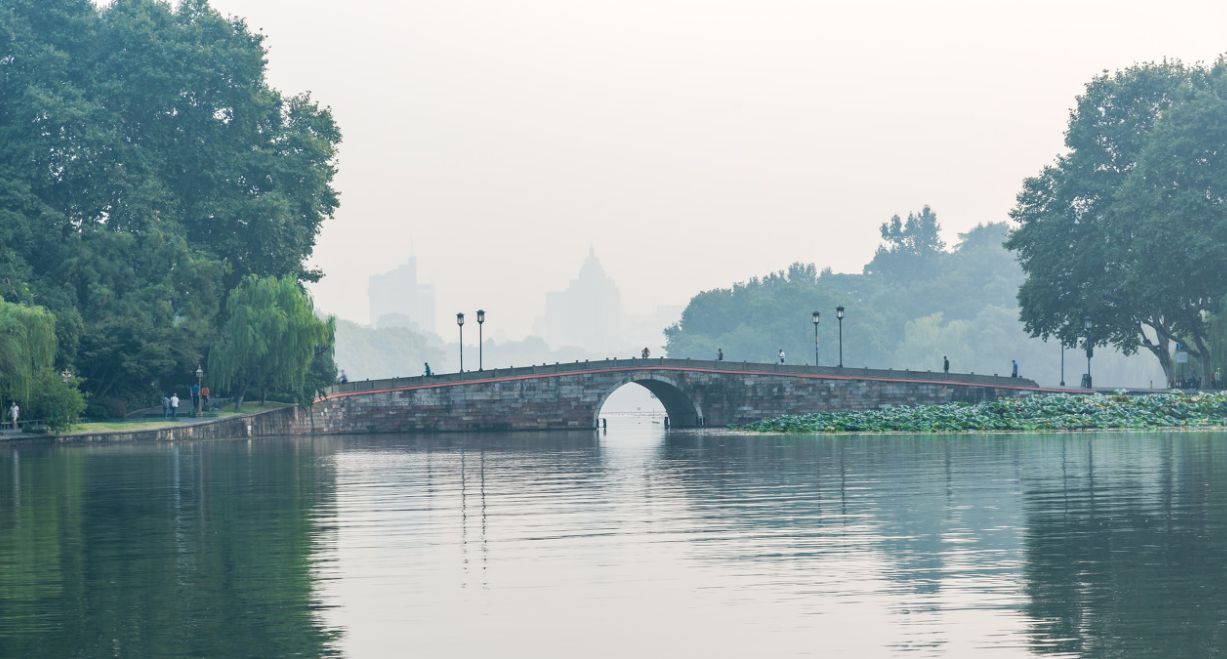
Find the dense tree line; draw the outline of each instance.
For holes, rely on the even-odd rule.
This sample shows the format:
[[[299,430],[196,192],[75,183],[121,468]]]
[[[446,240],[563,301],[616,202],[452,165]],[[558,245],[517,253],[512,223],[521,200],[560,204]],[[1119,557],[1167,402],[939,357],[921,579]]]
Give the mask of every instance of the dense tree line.
[[[140,404],[175,385],[185,386],[214,343],[222,342],[229,293],[250,277],[309,282],[322,275],[305,267],[322,222],[333,215],[339,200],[332,186],[339,133],[329,113],[305,96],[285,97],[266,84],[263,39],[240,20],[222,17],[203,0],[185,0],[177,5],[153,0],[118,0],[102,8],[86,0],[7,0],[0,8],[0,296],[11,302],[46,308],[55,317],[55,368],[72,367],[86,394]]]
[[[820,311],[818,359],[823,366],[839,362],[839,325],[835,308],[843,305],[843,361],[846,366],[940,371],[943,357],[949,356],[953,371],[1008,374],[1011,360],[1021,363],[1021,374],[1054,385],[1060,380],[1060,346],[1028,337],[1018,317],[1016,294],[1025,277],[1014,256],[1003,247],[1009,229],[1005,223],[982,224],[961,235],[956,246],[948,249],[939,236],[940,225],[933,210],[926,207],[904,219],[896,217],[881,225],[883,244],[860,274],[841,274],[798,263],[783,271],[694,296],[679,323],[665,330],[669,357],[713,358],[719,347],[730,361],[772,362],[782,347],[789,363],[814,364],[815,353],[811,311]],[[1116,354],[1101,354],[1098,367],[1115,383],[1143,386],[1155,375],[1145,365]],[[1080,354],[1071,352],[1067,363],[1069,378],[1076,384]]]

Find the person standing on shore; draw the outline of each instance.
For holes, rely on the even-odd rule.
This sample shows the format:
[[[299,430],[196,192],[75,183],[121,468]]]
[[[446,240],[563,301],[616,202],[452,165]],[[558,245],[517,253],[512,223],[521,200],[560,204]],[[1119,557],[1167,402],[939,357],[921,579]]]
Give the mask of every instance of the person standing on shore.
[[[12,425],[14,431],[18,430],[19,426],[18,422],[20,414],[20,409],[18,405],[15,401],[12,401],[9,410],[9,415],[12,420]]]
[[[173,419],[177,419],[177,411],[179,404],[179,398],[177,397],[177,393],[172,392],[170,400],[171,412],[171,416]]]
[[[168,396],[164,395],[162,401],[163,416],[165,421],[169,417],[170,407],[170,400]]]
[[[209,405],[210,390],[206,385],[201,391],[201,395],[203,400],[204,409],[207,410]]]

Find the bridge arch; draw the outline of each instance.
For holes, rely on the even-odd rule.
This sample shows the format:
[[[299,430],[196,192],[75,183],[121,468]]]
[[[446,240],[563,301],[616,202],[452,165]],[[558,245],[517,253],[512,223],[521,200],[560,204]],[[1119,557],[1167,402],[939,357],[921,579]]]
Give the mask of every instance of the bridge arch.
[[[701,427],[704,416],[701,409],[691,396],[674,380],[665,376],[651,373],[634,373],[620,379],[613,385],[601,393],[594,411],[593,427],[599,427],[600,413],[606,401],[613,392],[628,384],[638,384],[654,394],[664,408],[669,418],[670,425],[674,427]]]

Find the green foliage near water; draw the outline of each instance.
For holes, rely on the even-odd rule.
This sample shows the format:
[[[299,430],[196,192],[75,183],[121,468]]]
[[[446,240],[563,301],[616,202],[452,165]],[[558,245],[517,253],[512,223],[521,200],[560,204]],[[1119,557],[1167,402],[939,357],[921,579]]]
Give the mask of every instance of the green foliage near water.
[[[1227,393],[1204,393],[1200,394],[1156,394],[1140,396],[1070,395],[1066,394],[1034,395],[1019,399],[1005,399],[977,404],[949,404],[852,412],[831,412],[784,416],[744,425],[743,430],[776,433],[861,432],[905,432],[910,433],[1000,431],[1032,431],[1227,426]]]
[[[313,363],[332,343],[335,323],[316,318],[311,300],[292,277],[262,278],[253,275],[248,277],[230,296],[227,302],[228,321],[223,329],[222,338],[211,350],[209,360],[210,377],[220,389],[233,392],[236,410],[240,407],[249,390],[254,388],[261,393],[261,402],[266,399],[269,391],[300,392],[307,403],[323,385],[310,379]]]
[[[323,221],[332,216],[339,203],[332,185],[339,132],[328,111],[305,96],[284,96],[266,84],[264,37],[239,20],[222,17],[203,0],[170,3],[153,0],[11,0],[0,4],[0,296],[12,302],[44,307],[55,316],[56,368],[71,367],[88,395],[123,399],[131,408],[153,403],[165,389],[195,383],[191,373],[219,336],[227,295],[249,275],[311,281],[321,275],[304,267]]]
[[[1027,277],[1019,293],[1022,317],[1031,336],[1052,337],[1070,347],[1086,334],[1083,318],[1090,318],[1092,345],[1113,345],[1128,353],[1144,348],[1158,359],[1169,381],[1173,376],[1172,350],[1177,342],[1185,344],[1205,377],[1213,363],[1223,364],[1223,355],[1215,359],[1213,315],[1222,312],[1227,290],[1223,269],[1227,253],[1227,58],[1211,66],[1186,66],[1177,61],[1141,64],[1093,78],[1071,113],[1065,143],[1068,151],[1036,176],[1026,180],[1011,215],[1019,224],[1006,245],[1016,252]]]
[[[1003,247],[1008,227],[1003,223],[980,225],[961,235],[956,246],[947,250],[935,236],[938,216],[927,207],[905,221],[894,218],[881,226],[885,243],[861,274],[818,272],[815,266],[797,263],[786,270],[694,296],[679,323],[665,330],[669,357],[711,359],[720,347],[729,361],[772,362],[779,348],[785,348],[788,363],[813,364],[815,354],[811,311],[819,311],[820,364],[831,367],[839,362],[839,326],[835,307],[843,305],[843,361],[846,366],[940,371],[943,356],[949,356],[952,371],[1007,374],[1012,358],[1020,364],[1020,374],[1047,384],[1060,383],[1061,347],[1028,336],[1019,318],[1015,294],[1025,278],[1013,255]],[[1152,379],[1161,382],[1162,374],[1153,363],[1104,351],[1096,356],[1096,371],[1104,382],[1144,387]],[[1067,379],[1076,384],[1083,354],[1071,350],[1067,358]]]

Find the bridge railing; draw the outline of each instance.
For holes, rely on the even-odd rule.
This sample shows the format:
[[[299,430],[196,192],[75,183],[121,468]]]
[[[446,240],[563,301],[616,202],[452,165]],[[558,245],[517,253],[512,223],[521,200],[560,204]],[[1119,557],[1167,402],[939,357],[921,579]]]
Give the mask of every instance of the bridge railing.
[[[610,359],[594,360],[470,371],[422,376],[354,381],[336,384],[328,389],[329,394],[354,393],[497,379],[502,379],[594,371],[652,368],[730,372],[770,373],[882,380],[937,381],[984,386],[1007,386],[1038,387],[1033,380],[996,375],[949,373],[926,371],[806,365],[661,358],[639,359]]]

